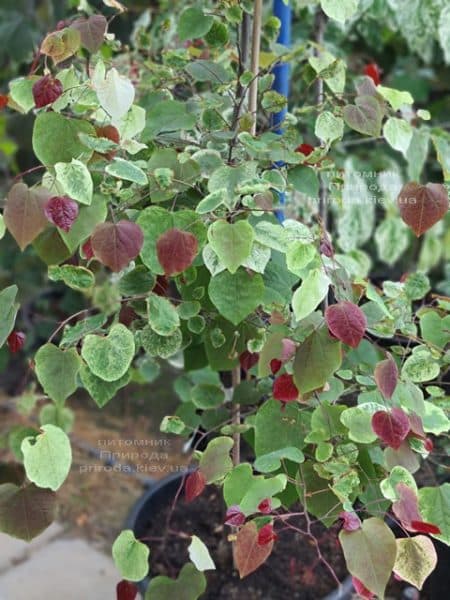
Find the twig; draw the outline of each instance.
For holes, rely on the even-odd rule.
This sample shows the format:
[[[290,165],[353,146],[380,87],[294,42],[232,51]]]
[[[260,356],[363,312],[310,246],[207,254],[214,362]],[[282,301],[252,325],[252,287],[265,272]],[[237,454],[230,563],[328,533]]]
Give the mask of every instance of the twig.
[[[240,465],[240,435],[239,430],[233,433],[234,446],[233,444],[232,456],[233,464],[235,466]],[[232,426],[239,426],[241,422],[240,408],[240,404],[234,404],[232,412]],[[232,386],[233,392],[240,383],[241,379],[241,374],[240,365],[239,365],[233,369],[232,374]]]
[[[254,5],[253,27],[252,36],[251,71],[254,77],[249,90],[249,113],[251,114],[253,121],[251,131],[252,136],[256,134],[257,116],[258,83],[258,78],[260,55],[260,44],[262,20],[262,0],[255,0]]]

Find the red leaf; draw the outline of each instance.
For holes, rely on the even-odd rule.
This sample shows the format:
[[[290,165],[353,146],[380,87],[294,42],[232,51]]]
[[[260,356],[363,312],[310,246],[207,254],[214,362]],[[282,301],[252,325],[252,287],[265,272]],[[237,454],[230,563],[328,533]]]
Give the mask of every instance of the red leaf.
[[[24,183],[18,183],[13,186],[8,195],[3,215],[6,226],[22,250],[38,236],[48,224],[47,220],[44,213],[44,206],[51,196],[48,189],[42,188],[29,189]]]
[[[412,524],[413,521],[420,522],[421,518],[418,506],[418,499],[414,490],[404,483],[398,483],[396,486],[396,491],[399,497],[399,499],[392,504],[392,510],[401,523],[403,527],[409,531],[413,531]]]
[[[8,336],[7,341],[8,347],[11,353],[16,353],[22,349],[24,345],[26,340],[26,334],[20,331],[14,331]]]
[[[393,408],[391,412],[381,411],[376,412],[372,418],[372,427],[377,436],[389,446],[397,450],[408,434],[410,429],[410,424],[408,416],[404,411],[399,408]]]
[[[282,352],[281,359],[283,363],[285,363],[289,361],[295,354],[297,347],[295,343],[291,340],[288,338],[284,338],[282,341]]]
[[[424,447],[426,451],[430,453],[433,451],[434,447],[433,441],[429,438],[426,438],[424,441]]]
[[[105,126],[96,128],[97,137],[101,138],[105,138],[117,144],[121,143],[120,142],[120,136],[119,132],[115,126],[111,125],[107,125]],[[116,150],[112,150],[102,155],[110,160],[117,154]]]
[[[269,523],[263,526],[258,532],[258,545],[263,546],[272,543],[277,540],[277,536],[274,532],[273,525]]]
[[[379,67],[376,63],[370,63],[365,66],[364,70],[364,74],[371,78],[373,81],[375,85],[379,85],[381,82],[381,71]]]
[[[410,426],[410,432],[413,436],[424,440],[426,439],[426,435],[423,428],[423,423],[421,417],[415,413],[411,413],[409,416]]]
[[[264,545],[258,544],[258,531],[255,522],[251,521],[241,528],[237,535],[234,550],[234,555],[236,566],[239,572],[241,579],[253,572],[267,560],[271,553],[273,548],[273,540]]]
[[[240,526],[244,524],[246,518],[238,505],[234,505],[229,507],[226,513],[226,517],[225,524],[232,526]]]
[[[294,382],[292,375],[286,373],[281,375],[274,381],[273,388],[273,395],[275,399],[283,403],[291,402],[297,400],[299,396],[299,392]]]
[[[282,365],[282,361],[278,359],[272,359],[270,362],[270,368],[273,375],[274,375],[281,369]]]
[[[361,309],[356,305],[348,301],[345,301],[328,307],[325,312],[325,318],[330,332],[338,339],[344,343],[354,348],[358,346],[364,335],[367,325],[367,321],[365,316]]]
[[[92,53],[94,53],[98,51],[103,43],[108,23],[106,18],[102,15],[96,14],[97,15],[92,15],[86,19],[82,18],[76,20],[71,24],[71,28],[77,29],[79,32],[82,46]]]
[[[353,576],[352,577],[352,582],[356,592],[360,597],[365,599],[366,600],[371,600],[376,597],[373,593],[368,590],[360,580]]]
[[[156,246],[158,259],[164,270],[166,276],[178,274],[190,267],[196,256],[198,249],[198,243],[197,239],[193,234],[174,228],[167,231],[158,238]]]
[[[54,102],[63,94],[63,87],[62,83],[51,75],[46,75],[40,79],[33,85],[32,92],[36,108],[41,108]]]
[[[116,588],[117,596],[117,600],[133,600],[137,597],[138,591],[137,586],[133,583],[126,580],[123,580],[117,584]]]
[[[304,143],[297,147],[295,151],[302,154],[306,157],[310,155],[315,149],[312,145]]]
[[[442,533],[439,527],[433,524],[421,521],[412,520],[411,524],[412,530],[416,532],[433,534],[438,535]]]
[[[333,257],[334,253],[334,249],[331,240],[327,237],[323,237],[320,243],[320,253],[329,258]]]
[[[258,363],[259,357],[259,353],[250,353],[249,351],[245,350],[239,357],[240,364],[242,369],[246,371],[248,371],[254,366]]]
[[[361,528],[361,522],[357,514],[353,512],[343,511],[338,515],[343,521],[343,529],[350,532],[355,531]]]
[[[399,206],[401,218],[413,230],[418,238],[428,230],[445,216],[449,207],[448,193],[444,185],[430,183],[424,186],[413,182],[405,185],[402,189],[397,200]]]
[[[9,96],[5,94],[0,94],[0,110],[4,109],[8,104],[9,98]]]
[[[200,470],[198,470],[189,474],[189,475],[186,479],[184,488],[185,494],[185,498],[186,502],[190,502],[202,494],[206,486],[206,478]]]
[[[142,229],[136,224],[130,221],[122,220],[117,223],[108,222],[97,225],[91,237],[92,248],[95,256],[98,260],[115,272],[118,272],[125,268],[130,262],[138,256],[143,244],[144,239]]]
[[[44,206],[44,212],[47,220],[66,232],[70,231],[71,228],[79,213],[79,208],[77,203],[69,197],[65,196],[56,196],[49,199]]]
[[[83,256],[88,260],[92,259],[94,257],[94,253],[92,247],[91,239],[89,238],[82,246],[81,248]]]
[[[385,398],[390,399],[394,392],[397,385],[399,375],[397,365],[391,356],[389,358],[378,363],[375,368],[374,374],[375,380],[380,391]]]
[[[258,511],[263,514],[271,514],[272,512],[272,502],[270,498],[267,498],[263,500],[258,504]]]
[[[169,285],[169,282],[165,276],[159,275],[158,275],[156,279],[156,283],[154,289],[152,290],[155,294],[163,297],[167,296],[168,289]]]

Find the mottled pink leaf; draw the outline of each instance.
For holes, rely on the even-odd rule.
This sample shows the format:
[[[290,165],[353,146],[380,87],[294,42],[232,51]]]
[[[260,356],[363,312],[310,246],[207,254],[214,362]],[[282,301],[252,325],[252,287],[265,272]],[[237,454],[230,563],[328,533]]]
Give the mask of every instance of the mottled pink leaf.
[[[228,508],[226,513],[226,517],[225,524],[232,526],[240,526],[244,524],[246,518],[244,514],[238,505],[233,505]]]
[[[32,91],[36,108],[41,108],[51,104],[57,100],[63,94],[63,87],[62,83],[51,75],[46,75],[37,81],[33,86]]]
[[[367,321],[365,316],[361,309],[356,305],[348,301],[344,301],[328,307],[325,312],[325,319],[330,332],[338,339],[344,343],[354,348],[358,346],[362,339],[365,333],[367,325]]]
[[[372,418],[372,427],[377,436],[389,446],[395,449],[398,449],[403,441],[407,436],[410,430],[410,422],[407,414],[402,409],[395,407],[390,412],[384,411],[379,411],[374,414]]]
[[[343,521],[343,529],[346,531],[355,531],[361,528],[361,522],[358,516],[355,512],[342,511],[339,516]]]
[[[79,213],[79,208],[77,203],[69,197],[65,196],[54,196],[48,200],[44,206],[44,212],[47,220],[66,232],[69,232]]]
[[[380,391],[385,398],[390,399],[394,392],[398,382],[398,377],[399,375],[397,365],[391,356],[389,358],[378,363],[375,368],[374,374],[375,380]]]
[[[141,228],[135,223],[126,220],[122,220],[116,223],[107,222],[97,225],[91,237],[91,241],[92,249],[96,258],[114,272],[118,272],[125,268],[130,262],[138,256],[143,244],[143,233]]]

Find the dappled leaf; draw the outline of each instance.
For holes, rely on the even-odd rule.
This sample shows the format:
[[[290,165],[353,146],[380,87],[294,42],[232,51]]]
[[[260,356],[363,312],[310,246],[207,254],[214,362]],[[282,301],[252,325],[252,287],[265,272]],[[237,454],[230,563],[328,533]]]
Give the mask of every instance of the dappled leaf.
[[[399,375],[397,365],[391,356],[389,358],[378,363],[375,368],[374,375],[378,388],[385,398],[390,399],[394,392],[397,385]]]
[[[185,482],[184,490],[185,494],[185,498],[187,502],[192,502],[196,498],[201,495],[204,490],[206,486],[206,479],[204,474],[200,470],[196,470],[188,475]]]
[[[389,412],[385,411],[379,411],[374,414],[372,418],[372,427],[377,436],[390,447],[395,449],[399,449],[403,441],[408,435],[410,428],[410,424],[408,416],[402,409],[395,407]]]
[[[79,208],[77,203],[67,196],[54,196],[47,201],[44,206],[44,212],[47,220],[66,232],[70,231],[71,228],[79,213]]]
[[[255,522],[251,521],[242,527],[238,533],[234,545],[234,556],[236,565],[241,579],[253,572],[267,560],[272,551],[274,542],[273,539],[262,545],[258,543],[258,531]]]
[[[40,50],[42,54],[49,56],[53,59],[54,63],[57,64],[67,59],[77,52],[80,47],[81,42],[80,33],[76,29],[66,28],[61,29],[61,30],[49,33],[42,42]]]
[[[29,189],[28,186],[22,183],[18,183],[13,186],[8,194],[3,215],[6,226],[22,250],[35,239],[46,226],[48,222],[44,213],[44,206],[50,197],[50,192],[44,188],[39,188]]]
[[[439,524],[440,533],[429,532],[430,534],[450,546],[450,523],[448,516],[450,513],[450,483],[445,483],[435,487],[424,487],[419,490],[419,503],[420,513],[425,520],[429,523],[434,523]]]
[[[42,532],[52,523],[56,516],[56,494],[48,489],[42,489],[32,483],[19,487],[11,483],[0,484],[0,531],[17,538],[27,541],[31,540]]]
[[[7,341],[8,347],[11,353],[16,353],[20,351],[23,347],[25,343],[26,339],[26,333],[19,331],[14,331],[8,336]]]
[[[448,193],[444,185],[431,183],[423,185],[412,182],[405,185],[402,189],[397,200],[403,221],[413,230],[417,237],[419,237],[428,230],[445,216],[449,207]]]
[[[46,75],[34,83],[32,90],[34,100],[36,108],[41,108],[53,103],[60,97],[63,92],[63,87],[62,82],[50,75]]]
[[[435,569],[437,562],[437,555],[433,543],[428,537],[419,535],[414,537],[398,539],[396,540],[397,548],[397,556],[393,570],[396,575],[421,590],[426,579]]]
[[[116,589],[116,600],[135,600],[139,591],[137,586],[133,583],[126,580],[122,580],[117,584]]]
[[[141,228],[136,224],[130,221],[122,220],[116,223],[107,222],[97,225],[91,237],[91,244],[95,257],[114,272],[118,272],[125,268],[130,262],[138,256],[143,244],[143,233]]]
[[[344,343],[354,348],[358,346],[364,336],[367,325],[367,321],[365,315],[358,306],[348,301],[344,301],[337,304],[329,306],[325,312],[325,319],[330,332],[337,338]]]
[[[77,19],[71,23],[71,27],[77,30],[80,35],[81,45],[92,53],[98,52],[103,42],[107,27],[107,20],[103,15],[97,14],[86,18]]]
[[[172,228],[164,233],[158,238],[156,246],[157,256],[166,276],[170,276],[178,274],[189,268],[194,260],[198,250],[198,240],[194,235],[188,232],[182,231],[176,228]]]
[[[89,334],[84,338],[81,355],[94,375],[107,382],[111,382],[119,380],[127,372],[134,357],[135,349],[134,337],[132,332],[127,329],[124,325],[117,323],[111,327],[108,335],[104,336]]]

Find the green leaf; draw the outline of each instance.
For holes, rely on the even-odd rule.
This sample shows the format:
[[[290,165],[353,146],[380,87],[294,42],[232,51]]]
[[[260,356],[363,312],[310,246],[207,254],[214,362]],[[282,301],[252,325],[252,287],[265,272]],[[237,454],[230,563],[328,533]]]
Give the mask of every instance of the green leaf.
[[[100,329],[105,324],[107,319],[104,314],[98,314],[82,320],[72,326],[66,325],[63,331],[63,335],[59,345],[62,349],[76,344],[88,334]]]
[[[152,578],[146,593],[145,600],[166,600],[173,598],[179,600],[197,600],[205,592],[207,583],[204,574],[198,571],[192,563],[187,563],[182,569],[176,581],[165,576],[160,576]]]
[[[32,91],[33,86],[39,79],[39,77],[22,77],[15,79],[9,83],[9,96],[21,113],[26,114],[35,106],[34,97]]]
[[[69,473],[72,460],[72,454],[69,438],[63,430],[50,424],[41,426],[42,433],[35,437],[27,438],[22,442],[21,449],[24,456],[24,465],[26,472],[27,478],[39,487],[45,488],[49,488],[55,491],[61,487]]]
[[[60,266],[49,266],[48,271],[48,276],[51,281],[62,281],[69,287],[76,290],[83,291],[90,289],[95,285],[95,276],[89,269],[68,264]]]
[[[121,532],[114,542],[112,548],[112,554],[115,564],[119,571],[122,578],[131,581],[140,581],[146,577],[149,569],[149,563],[148,561],[150,553],[148,546],[136,539],[133,531],[128,529]]]
[[[307,267],[316,256],[317,254],[316,248],[314,244],[306,244],[296,241],[289,245],[286,254],[286,260],[287,268],[293,273],[299,276],[303,274],[303,270]]]
[[[337,3],[336,0],[320,0],[321,7],[327,16],[339,22],[343,23],[350,18],[357,12],[359,5],[359,0],[339,0]]]
[[[338,340],[331,338],[326,327],[322,327],[316,330],[298,347],[295,358],[294,365],[294,377],[295,383],[300,392],[304,394],[323,387],[334,372],[339,369],[342,361],[342,351],[341,344]]]
[[[228,223],[223,220],[218,220],[211,225],[208,230],[208,237],[210,245],[225,267],[233,274],[234,274],[250,255],[254,238],[254,231],[251,225],[246,221],[239,221],[233,224]]]
[[[331,526],[337,519],[342,509],[342,504],[328,486],[329,482],[319,476],[315,470],[313,461],[309,460],[300,466],[298,476],[298,490],[300,501],[307,511],[324,523],[326,527]]]
[[[322,51],[316,56],[311,56],[309,59],[309,63],[315,71],[326,83],[331,90],[336,94],[342,94],[345,88],[346,72],[346,66],[343,60],[338,59],[330,53],[326,51]]]
[[[385,98],[396,112],[406,105],[411,105],[415,102],[410,92],[405,91],[401,91],[391,88],[380,85],[377,86],[377,92]]]
[[[93,374],[87,366],[83,364],[80,370],[80,377],[83,385],[97,405],[101,408],[105,406],[116,394],[118,390],[126,386],[130,380],[130,373],[126,372],[122,377],[117,380],[111,382],[107,382]]]
[[[257,458],[278,452],[289,447],[294,447],[300,450],[303,446],[303,436],[302,434],[305,424],[302,417],[302,413],[298,406],[293,404],[287,404],[284,410],[281,412],[280,403],[274,400],[267,400],[258,410],[255,421],[255,453]]]
[[[433,356],[427,348],[423,347],[417,347],[411,356],[404,362],[401,373],[404,378],[413,382],[425,382],[433,380],[439,375],[440,371],[439,363],[433,360]]]
[[[38,160],[47,166],[52,166],[60,162],[67,163],[82,156],[88,158],[92,155],[92,151],[87,151],[86,148],[79,139],[78,134],[83,133],[90,135],[95,135],[95,129],[88,121],[65,117],[63,115],[53,112],[42,112],[37,117],[34,123],[33,136],[32,143],[34,152]]]
[[[424,487],[419,490],[419,507],[420,513],[424,521],[435,524],[440,528],[442,534],[431,534],[432,536],[450,546],[450,483],[446,483],[438,487]]]
[[[196,121],[196,116],[193,112],[189,110],[189,106],[183,102],[172,100],[165,100],[155,105],[148,111],[147,118],[147,124],[144,133],[152,138],[163,132],[169,131],[190,130],[194,128]]]
[[[225,68],[219,63],[207,60],[197,60],[188,64],[185,68],[186,72],[197,82],[210,82],[216,84],[221,84],[226,83],[230,80],[230,76]]]
[[[71,429],[72,431],[75,416],[72,410],[66,407],[53,404],[48,404],[43,407],[39,413],[39,419],[40,425],[45,425],[50,424],[61,429],[66,433],[70,433]]]
[[[344,107],[343,114],[345,122],[351,129],[368,136],[377,137],[380,135],[383,115],[379,102],[372,96],[358,96],[355,100],[355,105],[348,105]]]
[[[134,357],[135,347],[133,334],[123,325],[119,323],[112,326],[108,335],[105,337],[90,334],[85,337],[83,344],[81,353],[82,357],[86,362],[93,374],[105,381],[110,382],[116,381],[122,377],[128,370]]]
[[[450,315],[440,317],[436,311],[432,310],[428,310],[420,315],[420,326],[423,339],[439,348],[444,349],[450,342]]]
[[[278,508],[281,504],[280,500],[273,497],[280,493],[285,489],[287,482],[287,478],[285,474],[280,474],[274,477],[267,478],[261,475],[255,476],[252,471],[251,465],[246,462],[235,467],[225,478],[223,491],[225,501],[228,506],[239,505],[240,509],[246,516],[255,513],[260,502],[267,498],[271,498],[273,508]]]
[[[354,441],[361,443],[368,444],[374,442],[377,438],[376,434],[373,432],[371,424],[373,414],[376,412],[385,410],[384,405],[371,402],[366,402],[357,406],[345,409],[340,418],[342,423],[349,429],[349,438]]]
[[[425,581],[434,570],[437,564],[438,557],[432,541],[427,537],[423,535],[418,535],[413,537],[396,540],[397,548],[397,554],[395,564],[393,569],[395,574],[418,589],[421,590]]]
[[[344,133],[344,121],[339,117],[335,117],[330,111],[324,111],[318,116],[315,126],[315,135],[321,140],[326,143],[330,143],[343,137]]]
[[[201,8],[193,7],[184,10],[179,17],[178,22],[177,30],[180,41],[192,40],[197,38],[201,38],[206,35],[211,28],[214,21],[213,16],[206,16]]]
[[[164,433],[170,433],[178,435],[183,434],[186,428],[185,424],[181,418],[177,416],[165,416],[162,421],[160,427],[160,431]]]
[[[56,495],[51,490],[38,488],[32,483],[19,487],[11,483],[0,484],[0,531],[11,536],[28,542],[40,534],[52,523],[56,516]]]
[[[369,518],[364,521],[360,529],[351,532],[341,531],[339,537],[349,572],[363,583],[366,588],[381,599],[384,598],[385,589],[392,572],[395,562],[397,551],[396,541],[394,535],[388,526],[380,518]]]
[[[77,388],[77,381],[76,379],[81,363],[79,356],[76,349],[72,348],[68,350],[61,350],[53,344],[47,343],[40,348],[36,354],[35,359],[35,367],[36,375],[46,394],[53,400],[58,403],[62,403],[68,397],[74,393]]]
[[[303,452],[295,447],[288,447],[266,454],[258,456],[254,464],[254,468],[261,473],[269,473],[281,469],[282,461],[284,459],[297,463],[302,463],[305,459]]]
[[[441,407],[429,401],[424,401],[424,413],[422,416],[423,425],[426,432],[432,433],[435,435],[440,435],[449,431],[450,425],[450,421]]]
[[[309,316],[326,297],[331,282],[329,278],[321,268],[310,270],[299,288],[295,292],[292,299],[292,306],[294,313],[295,319],[299,321]]]
[[[18,288],[15,284],[4,289],[0,293],[0,348],[4,345],[9,335],[13,330],[19,306],[16,302],[16,299]]]
[[[262,303],[264,295],[264,285],[263,278],[258,274],[251,275],[245,270],[241,268],[234,274],[225,271],[212,278],[208,288],[210,299],[221,315],[235,325],[239,324],[243,320]]]
[[[288,171],[288,182],[293,186],[295,190],[313,199],[318,198],[319,192],[319,179],[315,170],[308,166],[300,165],[293,168]]]
[[[418,490],[416,482],[412,474],[407,469],[402,466],[395,466],[389,474],[389,476],[380,482],[380,488],[384,497],[393,502],[400,499],[397,490],[397,486],[400,482],[410,487],[416,494]]]
[[[203,453],[199,463],[199,468],[205,477],[207,484],[222,480],[232,468],[233,464],[231,459],[229,453],[234,444],[233,440],[229,437],[217,437],[210,441],[207,447]]]
[[[147,303],[147,307],[148,321],[151,328],[160,336],[172,336],[176,330],[180,325],[180,319],[177,311],[174,305],[168,299],[153,293],[148,296]]]
[[[125,160],[121,158],[115,158],[113,162],[107,165],[105,169],[107,173],[119,179],[130,181],[139,185],[143,186],[148,184],[148,179],[145,172],[133,162]]]
[[[408,228],[400,218],[396,217],[388,217],[378,225],[375,234],[375,240],[377,247],[378,255],[382,261],[391,266],[395,264],[403,254],[409,248],[409,237]]]
[[[55,166],[57,181],[66,195],[84,205],[90,205],[92,201],[93,191],[93,183],[90,172],[84,164],[78,160],[72,159],[71,163],[66,163],[58,162]]]
[[[392,148],[401,152],[406,157],[407,152],[413,137],[413,129],[409,123],[402,119],[391,117],[386,121],[383,130],[383,134],[386,140]]]
[[[189,557],[192,562],[198,570],[202,572],[208,570],[215,570],[216,567],[205,544],[203,543],[201,539],[194,535],[191,538],[191,542],[188,548]]]
[[[191,391],[191,399],[195,406],[200,409],[211,409],[219,407],[224,403],[225,397],[223,389],[217,385],[206,383],[201,383],[194,386]]]

